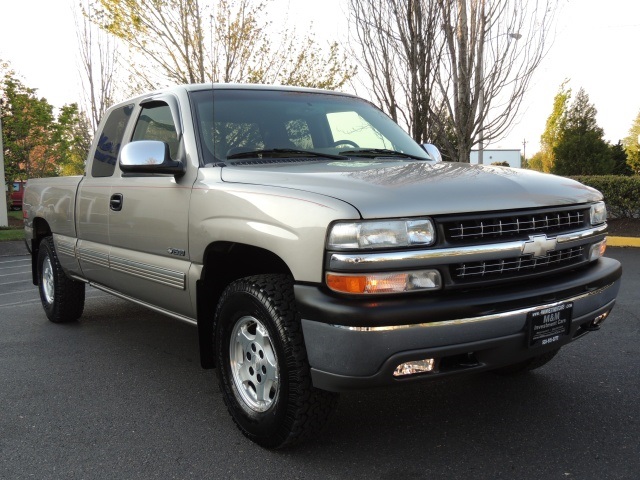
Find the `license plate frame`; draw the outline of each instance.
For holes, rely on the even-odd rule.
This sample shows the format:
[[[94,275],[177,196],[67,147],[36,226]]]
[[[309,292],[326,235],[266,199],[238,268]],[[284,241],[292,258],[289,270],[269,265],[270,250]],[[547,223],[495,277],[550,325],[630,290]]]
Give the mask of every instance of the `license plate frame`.
[[[572,319],[573,302],[563,302],[553,306],[541,308],[527,313],[527,343],[529,348],[535,348],[561,342],[569,333]]]

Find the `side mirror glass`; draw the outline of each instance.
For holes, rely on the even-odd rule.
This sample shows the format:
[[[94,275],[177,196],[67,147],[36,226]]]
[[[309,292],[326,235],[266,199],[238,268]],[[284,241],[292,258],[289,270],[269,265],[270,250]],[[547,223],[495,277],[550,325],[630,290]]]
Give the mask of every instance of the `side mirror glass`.
[[[160,141],[152,140],[141,140],[128,143],[121,149],[119,164],[122,172],[131,173],[156,174],[165,174],[180,175],[184,174],[185,169],[182,162],[172,160],[170,156],[168,144]]]
[[[438,162],[442,162],[442,156],[439,150],[435,145],[431,144],[423,144],[422,146],[425,151],[431,156],[434,161]]]

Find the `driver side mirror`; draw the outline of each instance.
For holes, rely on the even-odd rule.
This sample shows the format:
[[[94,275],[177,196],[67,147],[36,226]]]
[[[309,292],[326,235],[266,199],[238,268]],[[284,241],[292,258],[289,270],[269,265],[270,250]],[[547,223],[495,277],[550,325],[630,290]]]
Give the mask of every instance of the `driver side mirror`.
[[[171,160],[169,146],[167,143],[155,140],[140,140],[128,143],[122,149],[120,155],[119,163],[121,171],[127,173],[160,174],[183,175],[185,172],[185,165],[180,161]]]
[[[441,153],[437,147],[435,145],[431,144],[422,144],[423,149],[430,155],[435,162],[441,162],[443,161]]]

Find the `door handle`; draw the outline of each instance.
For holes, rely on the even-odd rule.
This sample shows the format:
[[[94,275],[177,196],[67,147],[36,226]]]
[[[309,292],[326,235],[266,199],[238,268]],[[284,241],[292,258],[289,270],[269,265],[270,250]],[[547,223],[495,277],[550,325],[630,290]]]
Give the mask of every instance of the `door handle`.
[[[123,203],[123,195],[118,193],[119,194],[113,194],[110,199],[110,209],[114,211],[119,211],[122,209]]]

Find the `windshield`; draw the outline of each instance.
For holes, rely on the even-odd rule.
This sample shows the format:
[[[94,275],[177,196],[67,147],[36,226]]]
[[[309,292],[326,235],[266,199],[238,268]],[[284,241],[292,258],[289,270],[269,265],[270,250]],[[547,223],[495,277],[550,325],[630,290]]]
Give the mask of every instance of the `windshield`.
[[[192,92],[191,97],[196,109],[197,126],[206,163],[233,161],[232,159],[268,156],[303,156],[307,154],[315,159],[333,155],[344,155],[349,157],[405,155],[412,158],[429,160],[428,154],[405,133],[401,128],[382,112],[366,101],[353,97],[323,93],[315,93],[269,90],[224,89]]]

